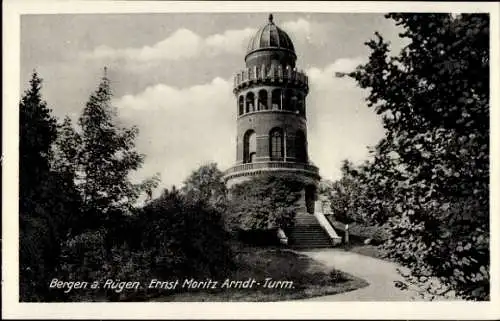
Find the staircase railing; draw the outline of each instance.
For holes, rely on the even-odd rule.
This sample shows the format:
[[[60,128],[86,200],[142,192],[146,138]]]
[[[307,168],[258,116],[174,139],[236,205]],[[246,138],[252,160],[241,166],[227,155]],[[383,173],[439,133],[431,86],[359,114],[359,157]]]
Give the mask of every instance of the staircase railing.
[[[316,202],[315,206],[314,215],[321,226],[327,233],[331,239],[333,243],[333,245],[336,245],[342,243],[342,237],[338,235],[333,227],[325,216],[322,210],[322,206],[321,206],[320,202]]]

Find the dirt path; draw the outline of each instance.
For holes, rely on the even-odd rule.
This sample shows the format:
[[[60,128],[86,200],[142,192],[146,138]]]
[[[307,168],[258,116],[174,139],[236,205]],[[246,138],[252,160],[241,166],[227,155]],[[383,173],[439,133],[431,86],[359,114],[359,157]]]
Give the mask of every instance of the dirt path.
[[[395,286],[395,281],[402,281],[403,279],[397,271],[398,265],[382,260],[338,249],[323,249],[325,250],[302,251],[300,253],[305,254],[314,259],[328,266],[351,274],[367,281],[370,285],[364,288],[349,292],[333,295],[312,298],[306,300],[321,301],[422,301],[423,299],[418,296],[416,291],[412,290],[407,290],[403,291]]]

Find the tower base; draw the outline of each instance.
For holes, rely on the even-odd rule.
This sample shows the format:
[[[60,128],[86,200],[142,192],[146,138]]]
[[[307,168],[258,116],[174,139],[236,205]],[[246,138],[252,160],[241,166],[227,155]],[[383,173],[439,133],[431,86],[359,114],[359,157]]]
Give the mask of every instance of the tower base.
[[[318,168],[315,166],[310,164],[287,162],[256,162],[237,165],[227,170],[224,176],[226,186],[230,192],[232,187],[249,180],[259,175],[268,174],[285,174],[297,176],[303,179],[306,183],[302,192],[298,204],[300,208],[299,212],[314,214],[314,205],[317,198],[317,188],[320,178]]]

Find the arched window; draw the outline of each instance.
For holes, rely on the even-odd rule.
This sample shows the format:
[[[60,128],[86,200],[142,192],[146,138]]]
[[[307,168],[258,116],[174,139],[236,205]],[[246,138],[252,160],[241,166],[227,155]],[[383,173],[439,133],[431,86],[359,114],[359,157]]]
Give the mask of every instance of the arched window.
[[[303,131],[299,130],[296,134],[295,140],[296,158],[298,162],[307,163],[307,154],[306,139],[305,135]]]
[[[254,161],[254,159],[256,152],[256,135],[254,131],[253,130],[249,130],[245,133],[244,138],[244,149],[243,162],[245,163],[249,163]]]
[[[239,111],[239,115],[242,115],[244,112],[244,98],[243,96],[239,96],[238,103]]]
[[[292,110],[291,100],[292,92],[293,94],[292,90],[288,89],[287,89],[283,92],[282,103],[282,109],[287,110]]]
[[[266,90],[260,90],[258,94],[258,101],[259,107],[258,105],[258,110],[267,110],[268,108],[268,104],[267,99],[268,101],[268,95]]]
[[[272,92],[272,110],[278,110],[282,109],[281,106],[282,99],[281,94],[281,89],[274,89]]]
[[[285,69],[286,70],[285,74],[285,78],[289,80],[291,79],[291,77],[292,69],[290,65],[287,65]]]
[[[305,115],[305,101],[303,96],[301,95],[298,96],[297,105],[297,110],[298,110],[300,115]]]
[[[255,111],[255,106],[254,104],[255,100],[255,96],[253,92],[248,92],[246,96],[246,110],[247,114],[249,112]]]
[[[284,157],[284,139],[283,130],[279,128],[274,128],[276,129],[271,130],[269,138],[270,138],[270,154],[271,160],[276,161],[282,161]]]
[[[294,92],[293,94],[290,101],[291,102],[291,106],[290,110],[295,112],[299,113],[298,104],[298,97]]]

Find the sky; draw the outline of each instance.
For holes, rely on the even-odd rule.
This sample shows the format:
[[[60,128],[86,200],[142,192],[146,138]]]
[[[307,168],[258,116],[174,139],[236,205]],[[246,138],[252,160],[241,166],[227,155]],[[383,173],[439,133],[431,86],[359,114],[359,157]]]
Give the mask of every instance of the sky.
[[[136,181],[160,172],[161,182],[159,188],[181,185],[184,179],[198,166],[215,161],[221,170],[227,169],[235,162],[236,146],[236,99],[232,93],[233,75],[244,67],[244,58],[248,42],[258,28],[267,23],[268,13],[166,13],[144,14],[74,14],[22,15],[21,20],[21,90],[25,91],[34,68],[44,80],[42,94],[55,116],[61,120],[67,115],[76,121],[91,93],[96,89],[103,74],[103,67],[107,66],[113,93],[113,105],[117,108],[120,121],[127,126],[136,125],[139,129],[136,145],[138,151],[145,154],[144,165],[131,177]],[[359,13],[296,13],[274,12],[274,22],[288,33],[294,43],[298,58],[297,67],[309,75],[310,91],[306,101],[309,155],[324,179],[339,179],[341,162],[344,158],[359,164],[369,156],[367,147],[375,144],[384,135],[381,120],[367,105],[365,99],[367,92],[359,88],[351,78],[335,78],[335,72],[348,72],[368,59],[369,50],[364,44],[377,31],[390,41],[394,52],[400,50],[404,44],[393,21],[384,18],[383,14]]]

